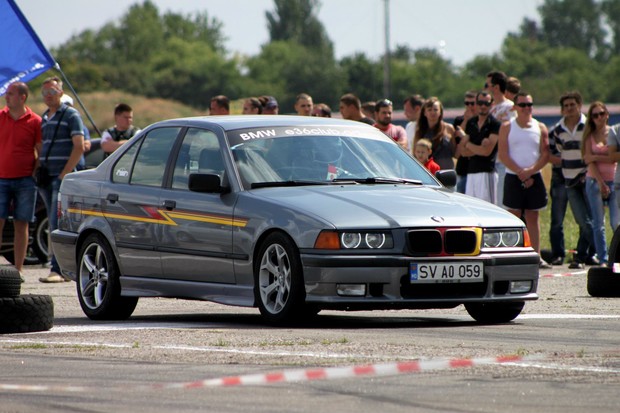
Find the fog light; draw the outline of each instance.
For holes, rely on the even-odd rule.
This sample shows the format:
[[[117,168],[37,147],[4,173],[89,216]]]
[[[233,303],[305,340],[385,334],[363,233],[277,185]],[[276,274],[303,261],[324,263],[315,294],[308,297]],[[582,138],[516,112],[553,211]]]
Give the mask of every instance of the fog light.
[[[366,295],[366,284],[337,284],[337,292],[339,296],[356,296],[360,297]]]
[[[526,293],[531,291],[532,287],[532,281],[511,281],[510,284],[510,293],[516,294],[521,293]]]

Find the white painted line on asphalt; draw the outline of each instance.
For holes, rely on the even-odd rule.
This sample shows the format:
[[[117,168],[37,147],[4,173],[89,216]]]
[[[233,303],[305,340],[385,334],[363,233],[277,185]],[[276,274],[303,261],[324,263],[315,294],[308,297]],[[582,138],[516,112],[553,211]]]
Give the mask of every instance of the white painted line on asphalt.
[[[208,347],[196,346],[164,345],[156,345],[151,347],[156,349],[173,350],[195,351],[206,352],[215,352],[241,354],[252,355],[281,356],[290,356],[294,357],[298,356],[320,358],[375,358],[377,355],[363,355],[347,353],[345,354],[318,352],[319,353],[309,352],[293,352],[283,351],[247,350],[231,348]],[[402,358],[407,358],[403,356]]]
[[[620,373],[620,369],[600,367],[590,366],[580,366],[560,365],[552,363],[548,364],[534,363],[520,363],[508,364],[506,365],[513,365],[523,367],[529,367],[541,369],[572,371],[590,372],[599,373],[605,373],[616,374]]]
[[[522,314],[517,317],[517,319],[611,319],[620,318],[620,315],[597,315],[575,314]]]
[[[218,325],[209,325],[202,323],[194,323],[180,322],[176,323],[172,322],[135,322],[131,323],[119,323],[99,324],[54,326],[52,329],[42,333],[60,333],[83,332],[102,332],[109,331],[132,330],[149,330],[162,329],[213,328],[218,327]]]

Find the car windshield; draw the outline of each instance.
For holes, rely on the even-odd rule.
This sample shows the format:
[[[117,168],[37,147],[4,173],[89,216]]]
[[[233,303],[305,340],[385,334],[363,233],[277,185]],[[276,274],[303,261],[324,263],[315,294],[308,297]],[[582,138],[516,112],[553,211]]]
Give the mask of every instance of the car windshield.
[[[302,135],[248,140],[232,146],[232,150],[237,169],[245,188],[298,184],[299,185],[341,183],[359,184],[364,183],[410,183],[440,186],[427,171],[397,145],[383,139],[336,135],[306,136]]]

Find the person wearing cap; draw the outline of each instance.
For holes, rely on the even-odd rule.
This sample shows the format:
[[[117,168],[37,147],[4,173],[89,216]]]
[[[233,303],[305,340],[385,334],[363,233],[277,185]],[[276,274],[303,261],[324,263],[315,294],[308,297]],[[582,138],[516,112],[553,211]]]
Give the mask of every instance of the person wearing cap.
[[[29,223],[34,217],[36,198],[36,187],[33,176],[36,164],[36,155],[40,154],[42,142],[41,117],[33,112],[26,104],[29,93],[29,87],[24,82],[14,82],[8,88],[5,96],[6,102],[6,107],[0,111],[0,246],[2,242],[3,226],[8,216],[11,203],[13,204],[14,244],[14,266],[21,273],[28,246]]]
[[[268,96],[264,95],[266,96],[261,96],[259,99],[263,105],[263,109],[262,114],[268,114],[275,115],[279,114],[279,108],[277,100],[272,96]]]

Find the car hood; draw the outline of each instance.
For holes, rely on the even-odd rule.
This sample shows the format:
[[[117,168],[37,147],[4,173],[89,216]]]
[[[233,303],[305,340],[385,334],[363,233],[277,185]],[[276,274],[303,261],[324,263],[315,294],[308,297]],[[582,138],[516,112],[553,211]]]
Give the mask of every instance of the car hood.
[[[458,227],[467,226],[508,227],[523,226],[522,221],[506,211],[490,203],[444,189],[425,186],[399,185],[336,185],[277,188],[264,188],[251,191],[254,195],[278,206],[290,209],[300,214],[308,214],[325,221],[338,228],[353,228],[357,227],[374,228],[424,226],[435,227],[439,226]]]

